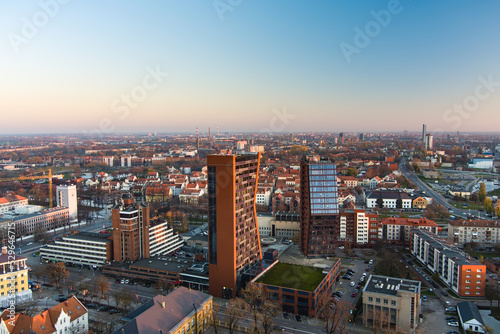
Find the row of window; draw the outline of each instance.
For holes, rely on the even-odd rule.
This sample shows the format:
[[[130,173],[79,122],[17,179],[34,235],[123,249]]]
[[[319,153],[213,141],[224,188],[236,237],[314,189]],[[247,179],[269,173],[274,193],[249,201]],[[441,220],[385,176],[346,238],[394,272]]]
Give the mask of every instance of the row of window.
[[[376,303],[380,303],[381,301],[381,299],[379,298],[377,298],[375,299]],[[388,304],[388,299],[384,299],[383,302],[384,304]],[[396,301],[392,300],[391,301],[391,305],[396,305]],[[373,297],[368,297],[368,300],[371,302],[373,302]]]

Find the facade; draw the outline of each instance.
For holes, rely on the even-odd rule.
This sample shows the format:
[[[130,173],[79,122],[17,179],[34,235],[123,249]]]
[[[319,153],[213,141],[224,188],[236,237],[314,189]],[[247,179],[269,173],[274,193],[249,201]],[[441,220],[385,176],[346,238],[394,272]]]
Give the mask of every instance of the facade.
[[[389,244],[402,245],[410,245],[411,241],[411,229],[422,229],[427,230],[437,235],[440,229],[434,221],[423,218],[418,219],[414,218],[402,218],[392,217],[384,219],[380,222],[379,239]]]
[[[279,305],[282,310],[289,313],[305,315],[313,317],[316,312],[315,305],[319,305],[318,301],[325,293],[330,295],[340,275],[341,260],[336,258],[332,268],[323,268],[311,267],[285,263],[275,262],[252,280],[256,284],[265,288],[271,301]],[[269,276],[276,278],[276,273],[282,273],[283,281],[271,284],[268,279]],[[311,271],[316,271],[318,275],[312,275]],[[316,281],[311,281],[313,276],[316,277]],[[308,280],[305,285],[303,279]]]
[[[470,168],[483,169],[492,169],[494,164],[494,160],[490,158],[491,159],[483,158],[473,158],[471,162],[472,163],[468,163],[468,167]]]
[[[16,217],[8,220],[15,224],[16,232],[16,237],[31,235],[38,229],[45,230],[50,230],[69,225],[69,209],[64,207],[55,207],[31,214]]]
[[[407,193],[402,191],[386,190],[376,190],[366,197],[366,204],[367,208],[373,208],[377,207],[381,208],[398,209],[411,209],[412,205],[412,201],[410,197]]]
[[[417,281],[376,275],[371,274],[363,290],[362,298],[363,302],[363,321],[365,326],[395,329],[399,332],[412,333],[419,322],[419,317],[421,305],[420,299],[421,287],[421,282]]]
[[[300,215],[297,213],[281,213],[279,211],[271,222],[271,236],[274,237],[281,238],[285,237],[290,239],[294,236],[300,233]]]
[[[76,185],[61,185],[56,187],[57,206],[64,207],[68,208],[69,217],[70,221],[74,221],[78,219],[77,200],[77,192]]]
[[[200,334],[210,327],[209,320],[212,313],[212,303],[213,297],[204,293],[182,287],[180,287],[165,296],[158,295],[124,317],[123,320],[129,320],[126,324],[112,333],[113,334],[161,333],[170,334]]]
[[[149,238],[147,242],[149,245],[149,250],[150,256],[165,255],[173,252],[179,249],[183,246],[184,242],[181,236],[173,232],[175,231],[170,227],[167,222],[153,222],[149,228]]]
[[[373,212],[367,212],[362,209],[355,209],[351,210],[344,210],[340,212],[340,223],[339,234],[337,238],[337,242],[341,242],[343,244],[348,241],[353,247],[362,247],[368,245],[372,245],[376,244],[379,237],[379,231],[378,214]]]
[[[59,261],[67,263],[77,264],[92,267],[100,267],[111,262],[113,258],[112,238],[110,234],[87,232],[80,232],[74,234],[62,237],[62,240],[57,240],[53,243],[48,244],[40,248],[40,258],[49,261]]]
[[[84,305],[74,296],[67,300],[33,317],[27,315],[23,313],[15,314],[14,321],[10,317],[9,310],[4,310],[0,317],[1,318],[0,329],[0,333],[4,334],[31,333],[37,333],[50,334],[54,333],[61,334],[81,334],[88,333],[89,329],[88,322],[88,312]]]
[[[427,134],[425,138],[425,149],[428,150],[432,150],[433,148],[433,136],[431,134]]]
[[[138,259],[150,257],[149,238],[150,216],[149,206],[145,204],[135,204],[133,199],[130,196],[123,200],[123,206],[116,206],[112,209],[113,247],[113,253],[114,261],[120,262],[125,261],[134,261]]]
[[[304,157],[301,161],[300,174],[300,211],[301,215],[300,240],[300,250],[306,256],[318,256],[333,255],[335,252],[335,245],[336,237],[339,233],[339,210],[337,184],[337,176],[336,167],[334,163],[326,161],[321,161],[314,157]]]
[[[420,209],[426,209],[428,204],[428,202],[425,198],[421,197],[418,197],[414,199],[412,203],[413,208]]]
[[[457,304],[457,311],[462,327],[466,332],[481,333],[486,333],[485,323],[482,317],[476,304],[468,301],[464,301]]]
[[[32,292],[29,288],[28,283],[28,267],[26,263],[27,258],[13,254],[9,254],[7,246],[3,246],[1,255],[0,256],[0,307],[5,308],[9,307],[13,301],[16,304],[32,301]]]
[[[6,213],[6,212],[15,210],[15,209],[19,207],[23,207],[28,205],[28,199],[24,197],[11,193],[4,197],[0,197],[0,214]]]
[[[440,279],[451,288],[454,292],[463,297],[484,297],[485,291],[485,286],[486,266],[480,263],[445,240],[439,238],[430,232],[417,229],[412,229],[411,253],[428,269],[432,272],[438,274]]]
[[[474,220],[455,220],[448,222],[448,240],[456,244],[462,245],[466,243],[475,242],[482,246],[494,246],[500,243],[500,221]]]
[[[239,289],[243,272],[251,266],[262,259],[257,221],[257,215],[255,206],[260,160],[260,153],[253,155],[209,155],[207,159],[208,181],[208,224],[209,246],[209,268],[210,294],[215,297],[224,298],[234,298]]]
[[[429,169],[423,169],[422,172],[423,177],[431,179],[437,179],[439,178],[439,174],[437,170]]]

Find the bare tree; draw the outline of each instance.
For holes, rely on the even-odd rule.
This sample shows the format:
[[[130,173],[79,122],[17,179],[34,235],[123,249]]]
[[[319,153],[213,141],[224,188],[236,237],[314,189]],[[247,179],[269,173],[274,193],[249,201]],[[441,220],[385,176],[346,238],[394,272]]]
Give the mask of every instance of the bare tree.
[[[227,313],[227,317],[226,318],[229,329],[230,334],[232,334],[236,332],[237,326],[238,323],[242,316],[243,316],[245,308],[245,303],[242,299],[238,298],[237,298],[230,300],[226,309]]]
[[[213,303],[212,306],[211,314],[209,318],[209,325],[214,329],[214,333],[217,334],[220,326],[220,309],[221,309],[220,305]]]
[[[263,287],[259,286],[254,283],[249,282],[245,288],[241,291],[241,295],[247,304],[246,307],[252,314],[254,321],[254,331],[258,333],[259,308],[264,300],[265,300],[267,296],[266,292]]]
[[[115,300],[116,304],[116,306],[122,309],[122,314],[125,315],[127,314],[133,302],[133,295],[130,290],[131,289],[123,288],[117,291],[114,291],[113,296]]]
[[[320,319],[324,321],[325,329],[326,334],[341,333],[347,333],[346,329],[350,316],[350,310],[352,305],[344,300],[336,300],[332,299],[328,293],[324,292],[320,297],[318,301],[316,316]]]
[[[273,303],[268,300],[264,300],[261,304],[259,308],[259,312],[258,317],[260,321],[260,325],[264,334],[268,334],[272,332],[275,327],[273,318],[277,313],[279,309],[277,304]]]
[[[108,279],[103,275],[99,275],[94,278],[94,282],[93,282],[101,296],[101,299],[105,299],[105,294],[109,292],[111,284],[110,283]]]
[[[35,265],[33,266],[32,267],[32,272],[31,272],[34,277],[36,277],[37,281],[37,283],[42,276],[43,276],[44,272],[44,268],[40,265]]]
[[[165,291],[167,295],[171,290],[175,289],[174,288],[174,285],[172,281],[166,278],[161,278],[158,282],[157,280],[156,287],[161,291]]]

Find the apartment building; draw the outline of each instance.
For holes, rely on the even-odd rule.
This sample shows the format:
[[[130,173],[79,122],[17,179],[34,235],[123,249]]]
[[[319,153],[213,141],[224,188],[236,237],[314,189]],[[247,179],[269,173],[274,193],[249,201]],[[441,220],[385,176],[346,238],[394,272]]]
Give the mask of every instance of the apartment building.
[[[8,250],[7,246],[3,246],[1,250],[0,261],[0,307],[5,308],[9,307],[12,300],[17,304],[27,302],[32,300],[32,292],[29,288],[28,283],[28,267],[26,263],[27,258],[18,255],[8,254]]]
[[[439,228],[434,221],[423,218],[407,218],[391,217],[385,219],[380,222],[379,239],[389,244],[402,245],[410,245],[411,241],[411,229],[422,229],[427,230],[436,235],[438,234]]]
[[[419,322],[420,306],[421,281],[417,281],[376,275],[371,274],[363,290],[362,298],[363,304],[363,322],[365,326],[372,327],[395,330],[398,332],[411,333],[416,327]]]
[[[14,223],[16,231],[16,237],[32,235],[36,229],[49,230],[69,225],[69,209],[65,207],[55,207],[31,214],[18,216],[12,218],[0,219],[0,223],[7,221]]]
[[[167,222],[158,221],[160,222],[152,221],[149,230],[149,240],[148,238],[150,256],[165,255],[169,254],[179,249],[183,246],[184,242],[181,236],[173,232],[175,231],[170,227]]]
[[[451,288],[454,292],[463,297],[483,297],[485,292],[485,287],[486,265],[482,264],[465,253],[446,240],[439,238],[431,232],[418,229],[413,229],[411,239],[411,253],[425,266],[432,272],[438,274],[441,280]]]
[[[77,221],[78,217],[77,193],[76,185],[60,185],[56,187],[57,206],[64,207],[68,208],[69,217],[70,221]]]
[[[367,212],[362,209],[355,209],[351,210],[344,210],[340,212],[340,222],[339,233],[336,242],[340,244],[347,242],[351,243],[353,247],[361,247],[376,244],[378,237],[379,231],[378,214],[374,212]]]
[[[500,225],[499,221],[475,220],[456,220],[448,222],[448,240],[449,240],[456,244],[462,245],[466,243],[474,242],[482,246],[494,246],[500,243]]]

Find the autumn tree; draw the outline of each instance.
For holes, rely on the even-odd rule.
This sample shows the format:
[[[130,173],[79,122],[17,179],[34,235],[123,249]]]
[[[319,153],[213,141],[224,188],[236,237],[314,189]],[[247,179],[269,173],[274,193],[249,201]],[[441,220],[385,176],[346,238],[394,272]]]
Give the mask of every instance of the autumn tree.
[[[490,197],[486,197],[484,201],[484,207],[486,212],[488,213],[492,213],[494,211],[493,207],[492,200]]]
[[[103,275],[99,275],[94,278],[94,282],[93,282],[96,287],[97,290],[101,296],[101,299],[105,299],[105,294],[108,293],[111,287],[111,285],[108,279]]]
[[[52,262],[45,267],[45,272],[48,279],[51,284],[54,284],[59,288],[61,281],[65,280],[65,279],[69,278],[70,274],[68,270],[66,268],[63,262],[59,262],[55,263]]]
[[[479,202],[484,203],[484,201],[486,197],[486,187],[484,182],[483,181],[480,185],[478,193],[478,198]]]
[[[31,267],[33,268],[32,269],[31,273],[35,278],[36,276],[37,282],[44,274],[44,268],[40,265],[35,265]]]

